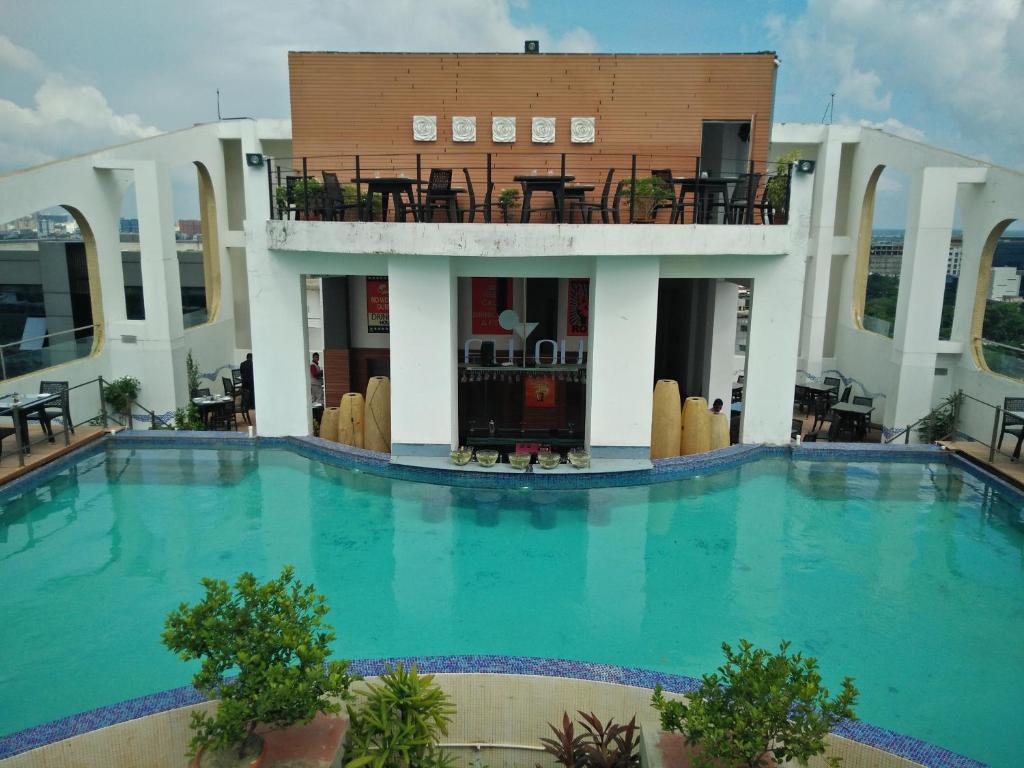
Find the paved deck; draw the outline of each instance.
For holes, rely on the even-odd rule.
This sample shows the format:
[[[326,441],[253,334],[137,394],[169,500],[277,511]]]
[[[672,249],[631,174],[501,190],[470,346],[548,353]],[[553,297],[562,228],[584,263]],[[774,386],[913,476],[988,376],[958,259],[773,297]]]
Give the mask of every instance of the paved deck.
[[[1015,484],[1024,488],[1024,460],[1018,461],[1012,461],[1013,441],[1006,440],[1002,451],[997,451],[991,463],[989,461],[989,446],[979,442],[967,441],[941,441],[939,442],[950,450],[957,451],[976,461],[991,471],[1001,475]]]
[[[31,447],[31,453],[25,456],[25,466],[19,465],[14,437],[7,437],[3,442],[3,451],[0,455],[0,484],[10,481],[83,445],[98,439],[106,430],[99,426],[83,425],[76,427],[75,432],[71,437],[70,445],[65,446],[63,435],[58,432],[54,443],[47,442],[39,425],[30,425],[29,436]],[[60,428],[55,425],[55,431]]]

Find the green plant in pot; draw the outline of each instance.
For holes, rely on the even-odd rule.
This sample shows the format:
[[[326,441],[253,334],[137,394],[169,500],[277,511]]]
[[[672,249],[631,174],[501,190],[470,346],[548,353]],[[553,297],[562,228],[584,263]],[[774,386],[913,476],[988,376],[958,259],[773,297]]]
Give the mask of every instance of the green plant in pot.
[[[853,708],[859,693],[848,676],[843,680],[840,692],[830,699],[828,689],[823,687],[816,660],[798,653],[788,655],[789,642],[782,642],[777,653],[755,648],[744,639],[735,650],[724,642],[722,648],[727,661],[715,673],[703,676],[700,688],[689,696],[689,703],[665,698],[662,686],[656,686],[651,705],[660,713],[662,729],[681,733],[688,744],[699,748],[692,764],[700,768],[763,768],[793,760],[804,766],[810,758],[825,753],[825,736],[842,718],[855,719]],[[839,757],[830,757],[826,763],[836,767],[840,762]]]
[[[520,191],[515,188],[508,188],[502,190],[499,195],[498,204],[502,212],[503,220],[506,223],[514,223],[519,217],[517,213],[520,207]]]
[[[348,661],[329,661],[330,645],[336,636],[324,619],[329,610],[324,596],[295,579],[292,566],[285,566],[279,577],[260,585],[252,573],[241,573],[232,588],[226,581],[204,578],[205,597],[193,606],[183,603],[168,615],[162,637],[164,644],[184,660],[201,660],[201,667],[193,678],[193,685],[206,696],[220,700],[213,718],[203,712],[192,712],[190,755],[233,751],[240,759],[260,752],[263,744],[255,731],[259,725],[281,728],[310,721],[319,713],[340,712],[340,704],[332,698],[348,699],[350,684],[358,678],[348,673]]]
[[[945,398],[940,404],[921,419],[917,432],[922,442],[931,443],[953,436],[956,431],[958,414],[963,402],[963,391],[958,391]]]
[[[640,222],[649,222],[654,220],[655,208],[659,203],[673,200],[673,192],[669,185],[664,179],[653,176],[648,176],[636,179],[635,190],[631,178],[627,178],[624,183],[623,191],[628,202],[635,194],[634,213],[634,220]]]
[[[772,210],[772,223],[779,224],[786,223],[788,217],[787,202],[787,196],[789,180],[789,169],[792,163],[800,159],[800,150],[792,150],[777,159],[776,172],[766,181],[766,198]]]
[[[123,376],[103,385],[103,399],[119,414],[127,414],[137,398],[141,385],[139,379],[129,376]]]
[[[305,180],[299,179],[292,188],[292,203],[297,211],[304,212],[307,208],[308,199],[308,209],[311,214],[318,212],[321,206],[323,187],[321,182],[314,178],[310,177]],[[287,186],[280,186],[275,191],[275,200],[279,211],[286,211],[289,203]]]

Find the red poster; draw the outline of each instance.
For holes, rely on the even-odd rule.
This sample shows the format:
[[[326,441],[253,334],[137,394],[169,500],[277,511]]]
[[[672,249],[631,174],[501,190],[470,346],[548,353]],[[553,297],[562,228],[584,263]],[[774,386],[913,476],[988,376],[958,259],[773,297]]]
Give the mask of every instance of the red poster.
[[[556,404],[556,392],[555,379],[550,376],[524,376],[525,388],[524,396],[526,408],[554,408]]]
[[[498,318],[501,311],[512,308],[513,298],[513,281],[509,279],[501,279],[490,277],[473,277],[472,282],[472,327],[471,334],[476,335],[510,335],[512,331],[504,329],[498,324]],[[499,284],[504,287],[504,301],[499,303]]]
[[[389,293],[388,278],[384,276],[366,277],[367,305],[367,325],[369,333],[389,333]]]
[[[566,332],[567,336],[587,336],[589,328],[589,279],[570,278],[568,281],[567,314]]]

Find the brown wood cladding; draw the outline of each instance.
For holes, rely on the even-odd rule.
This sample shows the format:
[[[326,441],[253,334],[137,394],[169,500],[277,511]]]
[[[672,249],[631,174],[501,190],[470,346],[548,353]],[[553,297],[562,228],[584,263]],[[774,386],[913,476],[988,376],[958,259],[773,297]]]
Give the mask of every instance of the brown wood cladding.
[[[705,55],[302,53],[289,53],[293,147],[295,158],[307,156],[310,173],[334,169],[347,181],[354,173],[354,155],[360,154],[363,174],[397,172],[415,175],[415,154],[421,153],[424,178],[432,166],[453,167],[455,186],[465,186],[461,168],[470,167],[478,198],[483,197],[485,156],[492,152],[493,177],[498,189],[511,185],[513,175],[560,168],[560,153],[567,153],[567,170],[583,182],[599,183],[610,165],[618,170],[616,178],[629,175],[631,153],[638,153],[638,171],[646,175],[652,167],[670,167],[680,175],[691,171],[700,148],[704,120],[753,120],[751,156],[760,171],[767,157],[776,66],[774,53]],[[573,144],[570,140],[570,118],[574,116],[596,117],[596,138],[594,144]],[[476,116],[477,140],[473,143],[453,143],[451,137],[452,116]],[[531,117],[555,117],[557,138],[554,144],[532,144]],[[509,145],[491,141],[491,117],[516,117],[516,143]],[[414,142],[412,136],[412,116],[437,115],[437,142]],[[293,166],[301,170],[301,158]]]

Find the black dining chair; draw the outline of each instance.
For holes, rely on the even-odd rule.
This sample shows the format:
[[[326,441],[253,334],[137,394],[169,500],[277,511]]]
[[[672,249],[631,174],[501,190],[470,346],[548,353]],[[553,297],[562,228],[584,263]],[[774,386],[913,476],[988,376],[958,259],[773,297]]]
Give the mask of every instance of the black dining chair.
[[[814,419],[812,423],[812,432],[816,432],[827,422],[831,424],[832,420],[831,409],[831,405],[828,398],[820,397],[814,399],[813,411]]]
[[[852,384],[845,387],[839,401],[842,402],[849,402],[852,391]]]
[[[667,187],[669,197],[666,197],[655,204],[652,209],[652,217],[656,217],[659,210],[670,210],[669,222],[676,223],[680,214],[679,201],[676,194],[673,174],[671,169],[651,169],[651,176],[661,180]]]
[[[323,186],[322,216],[324,221],[343,221],[347,210],[359,210],[360,204],[356,201],[346,202],[343,188],[336,173],[326,171],[322,171]]]
[[[451,190],[452,174],[452,169],[433,168],[430,172],[425,197],[420,214],[421,221],[433,221],[434,213],[441,210],[446,213],[449,222],[454,223],[460,220],[457,205],[457,195]]]
[[[12,427],[0,426],[0,456],[2,456],[2,448],[3,440],[16,434],[16,430]]]
[[[192,397],[211,397],[211,390],[208,388],[198,388],[193,391]]]
[[[67,403],[69,387],[69,381],[40,381],[39,388],[39,394],[62,394],[61,405],[57,407],[48,407],[25,414],[26,421],[38,421],[46,434],[53,441],[52,420],[63,416]],[[68,417],[69,423],[67,427],[72,434],[75,434],[68,407]]]
[[[1024,422],[1012,412],[1024,412],[1024,398],[1014,397],[1008,397],[1004,399],[1004,405],[1001,428],[997,444],[997,450],[1001,450],[1004,435],[1008,433],[1019,440],[1024,429]]]
[[[248,409],[243,409],[242,398],[242,392],[240,388],[235,385],[231,378],[222,377],[222,383],[224,390],[224,394],[231,397],[234,405],[235,413],[241,413],[246,424],[251,424]]]
[[[475,192],[468,167],[463,167],[469,206],[458,210],[458,220],[473,223],[478,211],[482,214],[484,223],[490,223],[492,219],[492,211],[501,207],[493,201],[494,181],[488,182],[484,197],[482,202],[477,203]]]
[[[753,202],[756,197],[757,186],[760,178],[758,174],[741,174],[735,183],[730,196],[726,213],[726,223],[733,224],[748,224],[753,223],[752,218],[754,206]]]
[[[625,179],[620,180],[616,186],[613,202],[609,206],[609,199],[611,192],[611,184],[616,170],[612,167],[607,173],[601,196],[600,201],[587,201],[583,199],[572,200],[571,210],[578,210],[582,221],[588,224],[592,223],[593,213],[600,213],[603,223],[620,223],[620,207]]]
[[[869,430],[875,427],[870,421],[869,416],[856,416],[859,428],[862,438],[866,436]],[[862,406],[873,407],[873,398],[865,396],[854,396],[852,400],[853,404]]]

